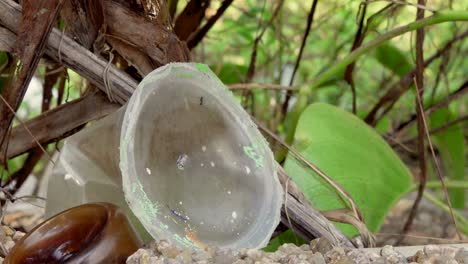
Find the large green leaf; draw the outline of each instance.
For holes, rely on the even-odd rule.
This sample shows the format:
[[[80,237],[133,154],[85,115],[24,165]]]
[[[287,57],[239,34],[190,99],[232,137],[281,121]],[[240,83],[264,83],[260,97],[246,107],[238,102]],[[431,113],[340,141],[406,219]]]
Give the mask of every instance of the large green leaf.
[[[316,103],[307,107],[300,117],[295,136],[295,148],[307,159],[315,164],[329,176],[341,185],[353,198],[362,212],[367,226],[373,233],[378,230],[386,214],[398,199],[411,188],[411,173],[389,146],[376,132],[357,117],[336,107],[322,103]],[[321,210],[328,210],[344,208],[339,198],[333,190],[322,181],[314,172],[300,164],[296,158],[288,155],[285,165],[285,169],[315,207]],[[358,233],[352,226],[337,224],[349,237]]]
[[[464,180],[465,176],[465,168],[466,168],[464,135],[460,124],[455,124],[434,135],[435,143],[443,160],[444,170],[448,178],[454,180]],[[449,109],[441,109],[430,115],[431,128],[436,128],[442,126],[450,121],[456,119],[456,115],[452,113]],[[452,205],[454,208],[463,209],[465,204],[465,191],[453,189],[449,193]]]

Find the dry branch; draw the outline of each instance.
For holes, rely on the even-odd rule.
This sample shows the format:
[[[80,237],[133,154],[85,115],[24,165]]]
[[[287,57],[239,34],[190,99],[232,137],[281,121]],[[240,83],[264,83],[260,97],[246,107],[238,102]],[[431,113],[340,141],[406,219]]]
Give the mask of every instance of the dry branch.
[[[63,34],[58,29],[53,29],[48,40],[46,50],[46,54],[53,58],[92,82],[98,87],[105,92],[106,90],[104,83],[106,65],[108,67],[108,62],[100,58],[71,39]],[[107,77],[110,81],[110,87],[117,102],[122,104],[126,102],[131,95],[133,91],[137,86],[137,82],[125,73],[120,71],[112,65],[109,65]],[[21,7],[17,4],[10,0],[0,0],[0,24],[15,33],[18,31],[19,20],[21,16]]]
[[[180,14],[175,20],[174,31],[179,38],[179,39],[184,41],[188,39],[192,33],[196,32],[202,21],[205,15],[206,10],[210,4],[210,0],[190,0],[187,4],[183,10]]]
[[[117,109],[119,105],[110,103],[102,92],[97,92],[92,94],[86,95],[78,99],[62,105],[44,113],[37,117],[27,121],[23,125],[19,125],[13,128],[9,140],[9,146],[7,154],[7,158],[12,158],[33,149],[38,146],[34,138],[41,144],[44,145],[64,138],[73,133],[77,129],[81,127],[90,121],[100,118],[109,114]],[[34,136],[33,139],[25,127],[27,127]]]
[[[7,157],[10,158],[26,152],[36,147],[36,140],[43,145],[68,136],[91,120],[99,118],[113,112],[117,106],[108,102],[105,96],[98,92],[57,107],[13,129],[9,141]],[[69,38],[56,29],[53,29],[47,43],[46,54],[57,61],[62,63],[93,83],[100,89],[105,92],[104,75],[108,62],[98,57]],[[310,240],[316,237],[325,237],[334,245],[341,245],[353,247],[352,243],[332,224],[321,214],[299,198],[297,192],[287,192],[287,202],[282,213],[283,223],[294,229],[306,239]],[[126,74],[110,65],[107,77],[110,83],[110,89],[119,103],[124,104],[137,86],[137,82]],[[11,0],[0,0],[0,23],[13,32],[17,32],[21,8]],[[27,130],[32,132],[34,139],[29,135]]]
[[[216,22],[223,14],[226,10],[231,4],[234,0],[224,0],[221,4],[221,5],[216,12],[216,14],[209,18],[202,28],[198,29],[197,31],[190,35],[189,39],[187,41],[187,45],[189,49],[192,49],[196,47],[201,41]]]
[[[313,21],[318,0],[313,0],[310,10],[308,14],[306,27],[302,40],[299,52],[297,57],[295,63],[291,78],[289,83],[289,87],[293,85],[294,79],[300,64],[305,46],[306,43],[308,38]],[[281,113],[283,118],[285,118],[288,107],[289,107],[290,99],[292,96],[292,92],[288,91],[286,95],[285,99],[282,105],[282,111]]]
[[[423,105],[422,99],[424,94],[424,53],[423,46],[425,35],[424,27],[416,30],[416,39],[415,43],[416,49],[416,60],[415,79],[414,79],[416,87],[416,111],[417,119],[418,141],[418,153],[420,174],[419,175],[419,182],[417,194],[415,201],[413,203],[412,207],[406,220],[402,232],[405,236],[411,229],[415,217],[425,190],[427,179],[426,152],[426,146],[424,138],[425,128],[424,109],[419,105]],[[416,20],[420,20],[424,18],[424,9],[418,9],[416,15]],[[418,0],[418,4],[425,5],[425,0]],[[404,236],[397,241],[397,245],[404,240]]]
[[[457,90],[449,94],[446,98],[439,102],[435,104],[430,106],[425,109],[425,115],[429,116],[430,115],[436,111],[448,105],[453,101],[460,98],[465,94],[468,93],[468,81],[465,81]],[[396,131],[392,133],[394,135],[399,133],[410,125],[416,120],[417,117],[414,113],[409,119],[403,122],[397,126]]]
[[[353,43],[350,52],[352,52],[361,46],[367,32],[367,27],[364,26],[364,20],[366,16],[367,6],[367,2],[362,2],[359,7],[358,13],[359,19],[359,25],[355,35]],[[344,75],[344,79],[349,85],[351,89],[352,95],[352,110],[353,114],[357,114],[357,100],[356,89],[353,74],[356,64],[356,60],[346,67]]]
[[[0,26],[0,51],[12,52],[13,51],[16,37],[16,35],[7,29]]]
[[[353,244],[340,232],[335,232],[336,227],[321,214],[317,211],[309,209],[311,208],[303,194],[296,185],[289,177],[282,168],[282,167],[278,165],[278,177],[283,187],[288,193],[285,199],[285,205],[282,209],[281,213],[282,223],[286,225],[307,240],[312,233],[316,237],[323,237],[330,241],[332,244],[353,247]]]
[[[64,0],[24,0],[22,3],[24,8],[17,33],[17,39],[14,50],[17,54],[14,64],[17,65],[11,80],[2,92],[2,96],[6,99],[0,103],[0,145],[2,156],[6,151],[6,147],[5,140],[12,124],[14,113],[19,107],[21,103],[41,57],[44,52],[45,45],[51,30],[58,16]],[[14,111],[8,109],[13,107]],[[9,165],[5,164],[6,168]]]

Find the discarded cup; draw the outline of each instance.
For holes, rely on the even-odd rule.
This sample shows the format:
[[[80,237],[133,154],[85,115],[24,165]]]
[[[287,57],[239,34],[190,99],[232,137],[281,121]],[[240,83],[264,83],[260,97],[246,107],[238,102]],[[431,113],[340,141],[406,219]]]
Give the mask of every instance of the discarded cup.
[[[49,201],[67,199],[77,203],[102,201],[116,203],[121,206],[125,198],[132,213],[154,239],[166,239],[183,248],[203,248],[210,246],[233,249],[265,247],[279,221],[283,193],[276,175],[276,164],[267,143],[247,114],[228,90],[206,65],[194,63],[172,63],[157,69],[144,78],[126,106],[118,112],[69,138],[62,151],[59,164],[63,166],[61,183],[53,178],[49,185]],[[64,191],[65,184],[70,192]]]

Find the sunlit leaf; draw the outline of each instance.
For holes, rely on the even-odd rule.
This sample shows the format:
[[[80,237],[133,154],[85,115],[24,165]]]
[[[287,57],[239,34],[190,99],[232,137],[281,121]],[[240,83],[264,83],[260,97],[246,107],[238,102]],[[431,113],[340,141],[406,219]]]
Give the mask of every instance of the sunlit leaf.
[[[295,146],[303,146],[297,150],[307,159],[314,163],[329,176],[341,185],[353,198],[362,212],[367,226],[373,232],[378,230],[386,214],[400,197],[410,189],[412,176],[407,168],[389,146],[375,131],[356,116],[328,104],[318,103],[309,106],[301,115],[295,135]],[[285,165],[285,169],[301,189],[309,200],[320,210],[329,210],[343,208],[343,204],[336,195],[315,173],[301,165],[294,157],[288,156]],[[351,226],[339,224],[340,228],[348,235],[354,235],[357,231]]]

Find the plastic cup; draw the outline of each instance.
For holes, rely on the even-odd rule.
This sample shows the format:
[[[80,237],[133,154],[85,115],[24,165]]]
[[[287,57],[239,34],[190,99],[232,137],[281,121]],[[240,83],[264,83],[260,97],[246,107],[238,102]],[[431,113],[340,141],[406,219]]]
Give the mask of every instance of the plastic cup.
[[[266,246],[272,233],[279,222],[283,195],[282,189],[276,176],[276,164],[267,143],[247,114],[228,90],[206,65],[194,63],[172,63],[157,69],[144,78],[132,96],[126,107],[105,122],[101,121],[81,132],[80,143],[67,144],[75,153],[63,156],[70,161],[80,156],[80,167],[87,165],[86,174],[80,178],[88,178],[93,175],[92,183],[112,182],[115,190],[110,199],[104,187],[102,193],[95,189],[94,201],[107,201],[112,198],[121,201],[125,199],[131,211],[154,239],[165,239],[183,248],[203,249],[208,246],[215,246],[234,250],[242,248],[260,248]],[[72,174],[82,174],[80,169],[75,169]],[[84,183],[80,189],[90,189]],[[119,180],[115,180],[114,175],[118,175]]]

